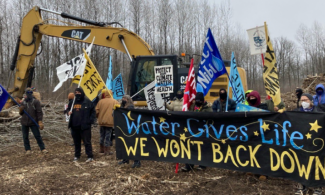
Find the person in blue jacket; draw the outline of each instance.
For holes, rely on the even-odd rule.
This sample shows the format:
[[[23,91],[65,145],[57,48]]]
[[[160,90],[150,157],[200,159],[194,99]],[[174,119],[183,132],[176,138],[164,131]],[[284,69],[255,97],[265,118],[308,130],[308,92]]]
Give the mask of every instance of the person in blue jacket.
[[[315,89],[316,93],[317,94],[313,96],[313,100],[314,106],[318,107],[319,108],[324,111],[325,111],[325,89],[323,84],[318,84]]]

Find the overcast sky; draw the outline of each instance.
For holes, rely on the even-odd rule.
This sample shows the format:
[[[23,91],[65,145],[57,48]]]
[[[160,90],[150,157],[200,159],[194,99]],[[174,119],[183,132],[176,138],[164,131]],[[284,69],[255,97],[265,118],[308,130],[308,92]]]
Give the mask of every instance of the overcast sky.
[[[265,20],[267,22],[271,38],[276,37],[285,36],[291,40],[295,40],[296,32],[302,22],[310,28],[315,21],[317,21],[324,26],[325,22],[325,0],[229,0],[233,15],[232,19],[235,23],[239,23],[244,30],[246,30],[258,26],[263,25]],[[209,0],[212,2],[221,2],[218,0]]]

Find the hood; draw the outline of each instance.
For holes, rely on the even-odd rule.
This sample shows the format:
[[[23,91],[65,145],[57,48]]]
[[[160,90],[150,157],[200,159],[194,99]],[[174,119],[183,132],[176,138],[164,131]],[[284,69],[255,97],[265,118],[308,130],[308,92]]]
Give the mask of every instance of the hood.
[[[245,94],[250,93],[254,90],[247,90],[245,93]]]
[[[260,105],[261,104],[261,100],[260,95],[257,91],[252,91],[248,96],[247,100],[250,106],[256,107]],[[257,100],[255,104],[253,106],[251,103],[249,98],[251,97],[252,96],[256,97]]]
[[[127,108],[131,105],[134,105],[133,102],[132,98],[128,95],[124,95],[123,98],[125,98],[127,102],[126,103],[124,107]]]
[[[323,95],[325,91],[324,85],[323,84],[319,84],[315,87],[315,91],[317,91],[318,87],[319,88],[323,89]]]
[[[82,97],[84,98],[85,94],[82,88],[76,88],[75,91],[79,91],[80,92]]]
[[[107,89],[103,89],[102,92],[103,97],[107,98],[111,98],[112,91]]]

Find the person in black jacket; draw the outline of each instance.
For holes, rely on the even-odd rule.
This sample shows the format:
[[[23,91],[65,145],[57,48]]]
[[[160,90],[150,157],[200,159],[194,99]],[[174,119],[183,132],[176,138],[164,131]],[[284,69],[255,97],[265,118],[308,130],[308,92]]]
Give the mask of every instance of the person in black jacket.
[[[93,157],[91,139],[91,124],[93,124],[96,117],[95,109],[93,103],[86,97],[82,88],[75,88],[75,102],[73,106],[72,112],[69,111],[70,118],[68,127],[71,128],[72,136],[74,141],[75,149],[75,154],[74,161],[78,161],[80,157],[81,153],[81,138],[85,146],[85,151],[88,157],[87,162],[93,161]],[[71,110],[72,104],[71,102],[68,107],[68,110]]]
[[[218,99],[214,101],[212,106],[213,112],[224,112],[226,111],[227,101],[227,92],[226,90],[222,88],[219,92],[219,97]],[[236,105],[237,105],[235,101],[230,98],[228,98],[228,111],[230,111],[231,112],[236,110]]]
[[[302,89],[298,88],[296,89],[297,103],[297,108],[299,108],[299,102],[303,93]]]

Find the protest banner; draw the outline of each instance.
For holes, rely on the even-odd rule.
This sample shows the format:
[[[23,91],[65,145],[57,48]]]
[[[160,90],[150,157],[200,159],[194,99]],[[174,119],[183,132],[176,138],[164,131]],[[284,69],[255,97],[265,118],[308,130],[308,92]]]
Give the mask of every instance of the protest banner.
[[[247,30],[248,35],[250,44],[250,49],[251,55],[253,55],[262,54],[266,52],[266,35],[264,26],[260,26],[258,27],[257,27],[250,29]]]
[[[209,27],[204,46],[198,74],[197,79],[197,88],[199,89],[203,89],[203,92],[204,96],[207,94],[213,83],[215,79],[224,74],[227,73],[224,63],[220,54],[217,46],[213,36]]]
[[[84,67],[86,63],[86,60],[84,54],[81,54],[76,57],[65,63],[56,68],[57,72],[57,77],[58,75],[59,82],[54,89],[53,92],[57,91],[63,84],[66,81],[70,78],[73,78],[77,75],[82,75],[83,73]],[[89,56],[90,55],[94,40],[93,38],[93,42],[87,47],[86,52]]]
[[[324,113],[285,112],[281,114],[268,112],[246,112],[210,113],[180,112],[168,112],[160,111],[117,109],[114,113],[114,127],[116,135],[116,158],[121,159],[148,160],[186,163],[227,169],[290,179],[310,187],[325,186],[325,157],[324,143],[325,131],[321,129],[325,126]]]
[[[117,100],[122,99],[123,95],[124,97],[124,92],[123,81],[121,73],[113,80],[113,98]]]
[[[234,54],[234,52],[232,52],[231,60],[230,75],[230,79],[228,85],[228,93],[229,91],[229,87],[232,86],[232,98],[237,103],[241,103],[245,101],[245,94],[242,82],[237,68],[236,61]],[[226,106],[226,110],[228,107],[229,106]],[[227,103],[228,105],[228,100]],[[232,85],[231,84],[232,82]]]
[[[85,95],[92,101],[95,99],[98,94],[98,91],[102,89],[106,88],[105,84],[101,77],[96,69],[96,68],[87,54],[85,54],[86,62],[87,60],[86,65],[83,76],[81,82],[80,81],[80,77],[79,75],[78,75],[74,77],[72,82],[78,84],[80,83],[80,88],[81,86],[84,91]]]
[[[271,97],[273,101],[275,106],[279,105],[281,103],[280,88],[278,73],[276,65],[276,59],[273,47],[269,37],[267,33],[267,27],[265,23],[265,29],[267,40],[267,49],[265,54],[263,71],[263,75],[264,85],[266,90],[266,94],[270,96]]]
[[[182,111],[188,111],[190,107],[193,100],[195,99],[197,91],[196,90],[196,83],[194,67],[194,59],[192,58],[186,82],[186,85],[183,98],[183,104]]]
[[[149,110],[165,110],[165,102],[169,103],[170,101],[170,97],[168,92],[167,94],[165,93],[155,94],[155,82],[151,82],[151,83],[147,85],[144,89],[144,93],[146,98],[147,104]]]
[[[155,76],[155,92],[156,94],[161,93],[173,93],[173,66],[171,65],[163,65],[159,66],[155,66],[154,68]]]

